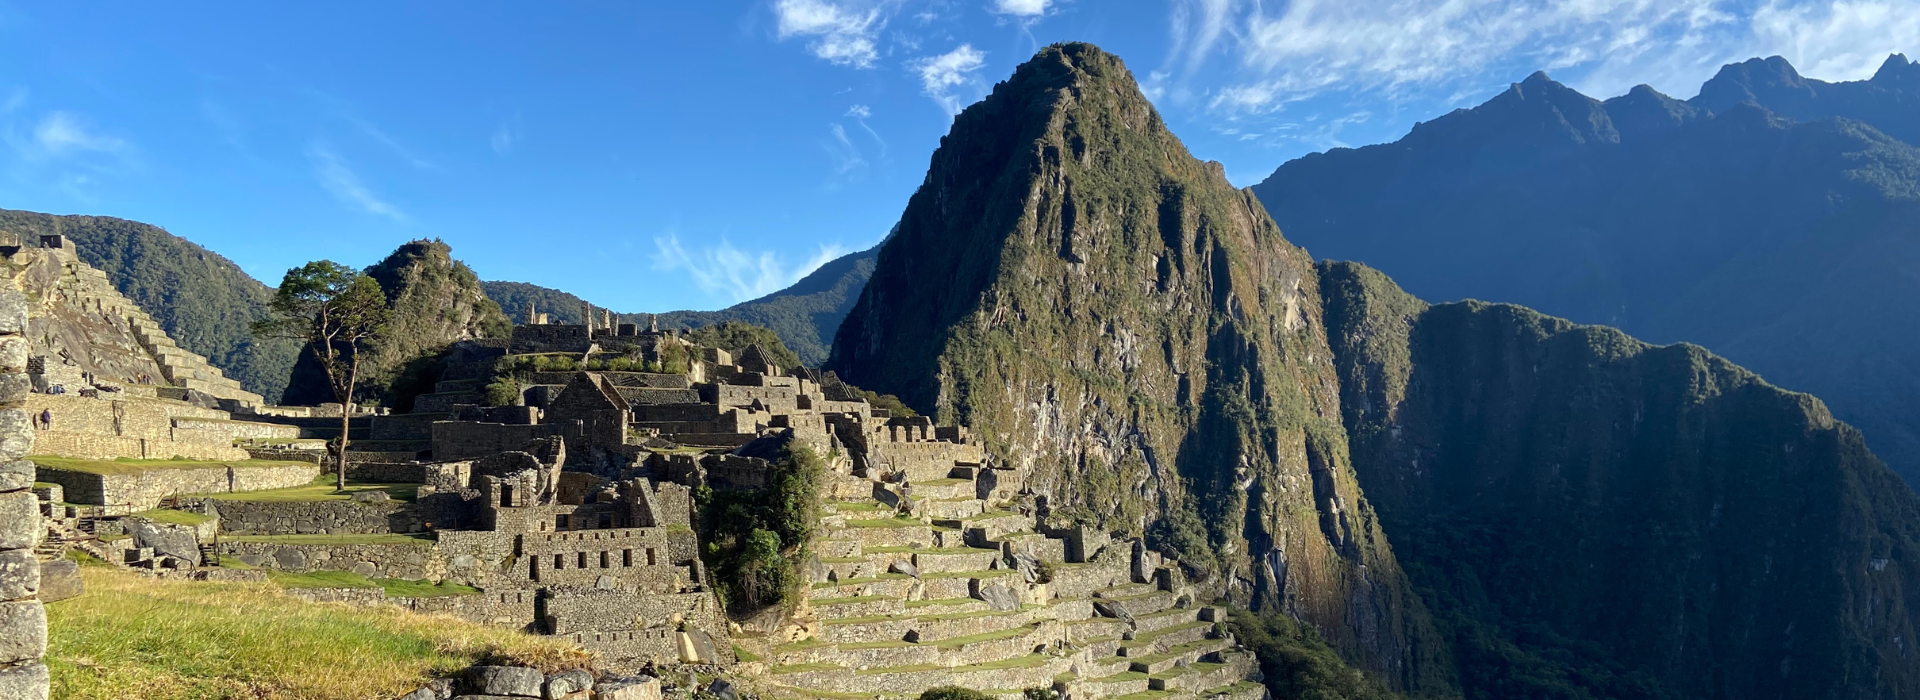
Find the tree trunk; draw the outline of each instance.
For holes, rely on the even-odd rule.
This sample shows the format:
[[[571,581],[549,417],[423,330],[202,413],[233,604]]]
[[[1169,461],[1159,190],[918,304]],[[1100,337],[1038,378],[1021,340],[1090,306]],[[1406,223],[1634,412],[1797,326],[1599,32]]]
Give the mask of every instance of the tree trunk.
[[[347,457],[353,394],[356,383],[359,358],[356,350],[351,354],[349,376],[343,390],[338,393],[338,397],[341,401],[342,421],[342,431],[337,462],[337,490],[342,492],[346,490]]]

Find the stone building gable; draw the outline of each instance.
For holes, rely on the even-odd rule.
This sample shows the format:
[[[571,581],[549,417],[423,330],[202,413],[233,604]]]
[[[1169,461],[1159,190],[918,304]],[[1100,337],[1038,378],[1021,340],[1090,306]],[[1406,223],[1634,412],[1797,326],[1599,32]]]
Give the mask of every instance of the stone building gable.
[[[600,376],[586,372],[578,372],[548,408],[546,416],[549,421],[584,419],[595,412],[604,411],[626,411],[630,408],[625,400]]]

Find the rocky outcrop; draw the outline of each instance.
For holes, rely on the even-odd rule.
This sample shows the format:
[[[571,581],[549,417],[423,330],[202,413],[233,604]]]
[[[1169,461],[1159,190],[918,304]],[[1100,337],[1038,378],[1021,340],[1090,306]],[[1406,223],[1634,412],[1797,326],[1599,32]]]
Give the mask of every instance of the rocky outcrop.
[[[33,432],[22,403],[29,389],[25,376],[28,341],[23,337],[28,321],[26,300],[10,280],[0,282],[0,560],[6,563],[0,566],[0,697],[43,700],[49,696],[49,670],[40,660],[47,646],[47,617],[37,594],[41,586],[40,568],[32,553],[42,534],[39,503],[31,490],[35,466],[23,459],[33,445]]]
[[[379,400],[398,411],[409,409],[414,396],[432,391],[441,369],[441,358],[454,343],[480,338],[504,338],[511,334],[511,323],[493,300],[487,297],[472,269],[451,257],[451,248],[439,240],[418,240],[403,245],[383,261],[365,271],[382,285],[392,312],[388,327],[363,362],[364,396]],[[303,353],[288,390],[286,403],[315,405],[336,400],[317,361],[310,352]]]
[[[1319,310],[1316,274],[1306,253],[1288,243],[1257,201],[1228,183],[1219,165],[1195,160],[1166,127],[1119,60],[1085,44],[1050,46],[956,119],[893,235],[882,247],[875,273],[839,332],[828,367],[856,386],[897,395],[916,409],[971,426],[996,458],[1022,468],[1049,527],[1083,523],[1118,532],[1143,535],[1188,565],[1194,578],[1237,601],[1305,618],[1358,663],[1415,690],[1440,683],[1430,628],[1354,478],[1340,421],[1340,400]]]

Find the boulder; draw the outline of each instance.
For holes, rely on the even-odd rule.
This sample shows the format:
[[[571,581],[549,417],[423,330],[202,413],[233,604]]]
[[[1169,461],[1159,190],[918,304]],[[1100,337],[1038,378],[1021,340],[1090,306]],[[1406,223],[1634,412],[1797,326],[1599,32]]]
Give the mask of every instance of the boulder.
[[[1005,585],[996,583],[980,587],[976,597],[984,601],[995,611],[1015,611],[1020,609],[1022,604],[1020,593]]]
[[[629,678],[604,681],[594,686],[593,691],[595,700],[662,700],[662,683],[656,678],[649,676],[636,676]]]
[[[467,675],[467,690],[473,694],[538,698],[542,697],[545,675],[537,669],[505,666],[476,666],[469,669]]]
[[[291,547],[284,547],[275,551],[273,557],[280,569],[291,571],[298,571],[304,569],[307,564],[307,557],[302,550]]]
[[[684,663],[699,664],[709,664],[718,663],[718,654],[713,641],[709,635],[699,629],[692,629],[678,633],[678,642],[681,659]]]
[[[153,522],[141,519],[134,519],[131,533],[136,547],[151,548],[156,555],[165,555],[195,562],[199,561],[200,555],[198,535],[193,527]]]
[[[593,687],[595,679],[591,673],[579,670],[573,670],[554,674],[548,678],[544,690],[544,699],[549,700],[565,700],[577,694],[587,692]]]
[[[889,573],[901,574],[914,577],[918,577],[919,573],[915,565],[903,560],[895,560],[889,567]]]
[[[739,693],[737,688],[731,683],[724,679],[715,679],[708,687],[708,692],[721,700],[739,700]]]
[[[352,495],[352,500],[356,502],[367,503],[383,503],[391,500],[390,494],[383,490],[361,491]]]
[[[44,604],[76,597],[84,593],[84,586],[77,563],[71,560],[62,559],[42,563],[40,567],[39,598]]]
[[[39,659],[44,653],[47,641],[47,626],[44,608],[40,602],[33,600],[0,603],[0,665]]]

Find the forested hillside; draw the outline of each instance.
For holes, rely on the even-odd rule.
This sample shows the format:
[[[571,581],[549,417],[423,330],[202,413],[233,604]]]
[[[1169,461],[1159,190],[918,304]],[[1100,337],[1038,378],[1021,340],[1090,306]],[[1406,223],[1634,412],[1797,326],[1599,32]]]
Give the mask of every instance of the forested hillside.
[[[873,272],[878,247],[831,260],[786,289],[716,311],[678,311],[656,314],[661,328],[687,329],[734,321],[772,328],[805,364],[817,366],[826,360],[834,333]],[[557,323],[580,323],[584,300],[569,293],[525,283],[492,281],[483,283],[487,293],[516,323],[523,322],[528,303]],[[653,320],[650,314],[615,313],[620,322],[644,325]]]

